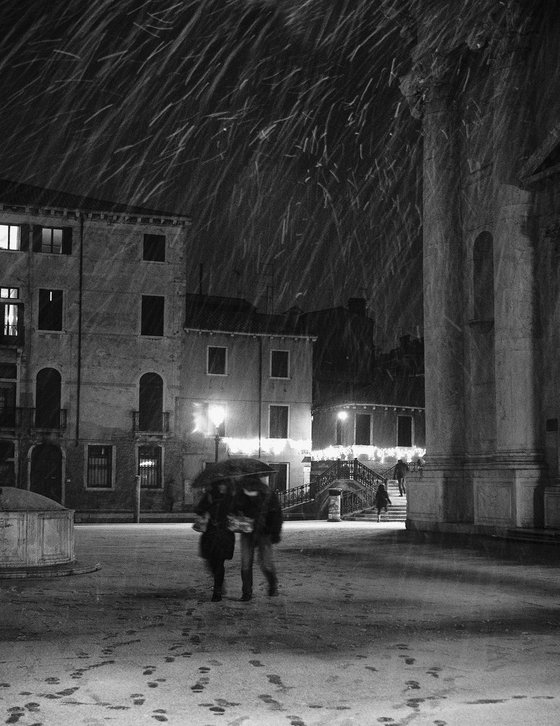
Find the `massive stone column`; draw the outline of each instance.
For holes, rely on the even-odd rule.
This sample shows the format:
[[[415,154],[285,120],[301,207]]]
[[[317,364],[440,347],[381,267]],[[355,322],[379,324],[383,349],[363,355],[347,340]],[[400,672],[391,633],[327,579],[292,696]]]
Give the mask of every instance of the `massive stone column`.
[[[411,527],[432,528],[440,523],[472,521],[472,496],[465,488],[462,469],[464,449],[463,253],[459,214],[459,166],[458,127],[452,89],[446,78],[446,67],[443,59],[434,58],[430,66],[430,79],[424,84],[422,115],[424,144],[423,207],[424,336],[426,381],[426,465],[422,479],[408,487],[408,520]]]
[[[533,194],[520,186],[519,169],[529,154],[531,120],[528,105],[529,91],[527,75],[531,66],[528,60],[528,44],[530,37],[520,15],[512,19],[515,24],[505,30],[503,43],[498,49],[494,63],[493,125],[495,210],[494,245],[495,294],[496,421],[496,471],[507,472],[493,483],[504,490],[500,498],[501,519],[517,526],[534,526],[534,491],[541,477],[542,465],[539,431],[538,372],[536,362],[537,323],[536,319]],[[477,501],[477,509],[487,509],[488,501]]]

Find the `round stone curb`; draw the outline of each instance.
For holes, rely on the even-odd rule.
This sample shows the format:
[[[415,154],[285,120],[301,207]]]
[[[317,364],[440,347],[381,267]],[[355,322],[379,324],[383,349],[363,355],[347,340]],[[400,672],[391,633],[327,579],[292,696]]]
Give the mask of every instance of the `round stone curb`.
[[[87,574],[101,569],[101,563],[89,564],[84,564],[74,561],[74,562],[51,566],[15,568],[0,568],[0,580],[5,579],[47,578]]]

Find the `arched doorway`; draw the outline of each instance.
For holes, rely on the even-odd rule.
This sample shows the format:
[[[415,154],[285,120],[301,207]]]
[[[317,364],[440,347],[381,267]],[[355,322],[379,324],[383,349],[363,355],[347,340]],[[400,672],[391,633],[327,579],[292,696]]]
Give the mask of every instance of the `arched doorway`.
[[[33,447],[31,454],[30,477],[30,490],[54,500],[62,504],[62,453],[59,446],[49,443],[44,443]]]

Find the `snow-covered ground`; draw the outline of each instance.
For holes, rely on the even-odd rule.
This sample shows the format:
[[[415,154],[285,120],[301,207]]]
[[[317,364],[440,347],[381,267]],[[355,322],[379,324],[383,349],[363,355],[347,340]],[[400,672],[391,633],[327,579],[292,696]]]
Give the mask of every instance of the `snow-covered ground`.
[[[255,566],[255,600],[241,604],[238,551],[227,567],[227,595],[221,603],[210,603],[211,582],[197,553],[198,536],[189,525],[78,525],[76,546],[79,561],[100,561],[102,568],[92,574],[36,580],[0,580],[0,720],[22,726],[66,724],[143,724],[159,722],[182,725],[285,726],[404,724],[462,725],[560,723],[560,646],[558,642],[560,576],[559,549],[486,540],[472,547],[450,542],[435,544],[412,540],[399,524],[303,522],[286,524],[282,543],[275,548],[280,578],[280,597],[268,599],[260,573]]]

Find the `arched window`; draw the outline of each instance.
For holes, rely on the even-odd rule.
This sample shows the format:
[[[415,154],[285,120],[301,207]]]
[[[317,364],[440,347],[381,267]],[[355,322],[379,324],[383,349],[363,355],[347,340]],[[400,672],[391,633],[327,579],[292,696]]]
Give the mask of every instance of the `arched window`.
[[[473,316],[475,321],[494,321],[494,277],[493,254],[493,238],[489,232],[483,232],[476,238],[473,249]]]
[[[61,424],[61,377],[59,372],[52,368],[45,368],[38,372],[36,380],[36,402],[35,425],[39,428],[60,428]]]
[[[161,432],[163,429],[163,380],[157,373],[146,373],[141,377],[139,387],[139,431],[146,431]]]

